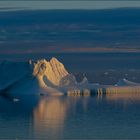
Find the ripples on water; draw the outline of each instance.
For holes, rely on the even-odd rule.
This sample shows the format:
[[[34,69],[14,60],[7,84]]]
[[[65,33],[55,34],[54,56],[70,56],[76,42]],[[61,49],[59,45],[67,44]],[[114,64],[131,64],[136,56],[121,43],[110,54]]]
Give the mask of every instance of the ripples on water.
[[[140,95],[123,94],[114,94],[116,95],[111,95],[101,98],[103,97],[39,97],[35,96],[33,97],[27,96],[22,99],[18,102],[14,102],[10,100],[6,99],[2,97],[0,99],[0,139],[46,139],[53,139],[51,140],[60,139],[140,139],[140,132],[139,134],[140,127],[140,118],[139,120],[140,112],[139,110],[140,106]]]

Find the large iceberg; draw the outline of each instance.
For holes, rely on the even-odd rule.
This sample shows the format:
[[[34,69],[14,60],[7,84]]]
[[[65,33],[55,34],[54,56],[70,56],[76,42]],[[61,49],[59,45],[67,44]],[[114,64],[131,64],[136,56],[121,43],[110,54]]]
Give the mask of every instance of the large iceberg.
[[[0,94],[3,95],[7,96],[16,97],[27,94],[53,95],[67,95],[82,96],[80,95],[86,96],[95,95],[95,94],[99,95],[117,93],[134,92],[132,91],[139,92],[140,90],[140,84],[129,81],[125,79],[120,80],[116,85],[102,85],[89,83],[87,78],[85,76],[82,81],[78,83],[75,76],[67,71],[63,64],[53,57],[50,61],[43,59],[36,61],[30,60],[27,62],[14,62],[4,61],[0,63]]]
[[[4,61],[0,63],[0,90],[1,94],[4,94],[10,96],[16,96],[24,94],[34,94],[36,93],[50,95],[63,95],[64,89],[64,87],[74,86],[77,84],[76,79],[74,75],[68,73],[63,64],[53,57],[50,61],[48,61],[44,59],[36,61],[29,60],[28,62],[12,62]]]

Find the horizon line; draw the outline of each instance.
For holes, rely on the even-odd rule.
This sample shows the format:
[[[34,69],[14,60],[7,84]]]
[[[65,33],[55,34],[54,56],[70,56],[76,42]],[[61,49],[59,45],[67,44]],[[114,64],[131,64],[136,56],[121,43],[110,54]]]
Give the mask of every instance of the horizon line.
[[[0,6],[0,12],[8,12],[23,11],[61,11],[65,10],[66,11],[72,11],[73,10],[78,11],[82,10],[80,11],[102,11],[106,10],[104,11],[113,10],[140,10],[140,7],[118,7],[110,8],[112,7],[108,8],[94,9],[90,8],[92,9],[88,8],[73,8],[67,9],[63,8],[61,9],[57,8],[59,9],[55,8],[57,9],[35,9],[25,8],[27,7],[24,8],[20,7],[22,8],[18,7],[20,8],[12,7],[3,7],[1,8]]]

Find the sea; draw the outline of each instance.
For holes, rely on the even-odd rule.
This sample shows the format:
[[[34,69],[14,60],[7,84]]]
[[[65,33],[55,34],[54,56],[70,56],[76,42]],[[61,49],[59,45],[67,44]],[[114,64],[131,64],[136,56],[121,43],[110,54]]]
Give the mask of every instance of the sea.
[[[20,62],[32,60],[35,61],[42,59],[50,60],[52,57],[56,57],[64,65],[68,72],[74,74],[78,82],[82,81],[83,77],[87,77],[89,83],[97,83],[107,85],[114,85],[121,79],[126,79],[140,84],[140,29],[140,9],[126,8],[122,9],[96,10],[47,10],[49,11],[38,10],[0,11],[0,63],[3,61],[16,61]],[[18,100],[16,99],[13,100],[2,96],[0,96],[0,139],[13,140],[24,140],[28,139],[35,140],[86,140],[90,139],[97,140],[131,140],[140,139],[140,94],[117,94],[109,96],[101,97],[100,96],[94,97],[86,96],[88,97],[70,97],[64,96],[58,97],[36,96],[38,95],[30,96],[30,95]]]

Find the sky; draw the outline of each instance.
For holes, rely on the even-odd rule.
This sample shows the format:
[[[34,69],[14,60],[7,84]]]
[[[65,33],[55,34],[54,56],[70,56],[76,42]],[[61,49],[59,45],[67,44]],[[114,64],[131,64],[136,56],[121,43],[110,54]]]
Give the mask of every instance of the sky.
[[[104,9],[113,8],[130,7],[140,7],[140,1],[129,1],[125,0],[121,1],[117,0],[101,1],[103,0],[93,1],[83,1],[85,0],[79,1],[74,0],[70,1],[58,1],[60,0],[54,1],[56,0],[48,1],[36,1],[38,0],[32,1],[26,0],[22,1],[22,0],[15,1],[11,0],[9,1],[5,0],[7,1],[0,1],[0,8],[4,10],[4,8],[25,9]]]

